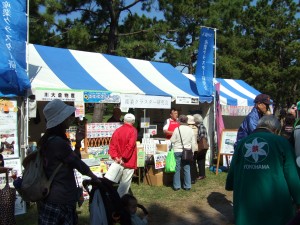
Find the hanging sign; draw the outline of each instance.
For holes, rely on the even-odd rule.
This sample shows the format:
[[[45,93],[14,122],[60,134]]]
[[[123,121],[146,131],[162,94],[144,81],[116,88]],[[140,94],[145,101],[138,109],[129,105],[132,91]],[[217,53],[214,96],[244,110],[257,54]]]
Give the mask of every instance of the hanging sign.
[[[120,95],[119,93],[105,92],[96,91],[92,92],[86,91],[84,93],[84,102],[87,103],[120,103]]]
[[[213,92],[213,87],[214,65],[214,57],[215,37],[215,33],[214,29],[203,27],[202,26],[200,33],[200,38],[199,42],[198,55],[196,69],[196,85],[198,92],[200,96],[212,96]]]
[[[81,102],[83,101],[83,93],[82,91],[68,90],[40,90],[36,89],[35,92],[36,100],[39,101],[51,101],[55,99],[59,99],[63,101],[68,101],[72,102],[76,101]]]
[[[151,108],[166,109],[170,109],[171,107],[171,97],[159,96],[140,95],[128,94],[121,94],[121,107],[136,108]]]
[[[0,16],[0,25],[1,29],[0,36],[0,54],[1,58],[0,65],[1,70],[0,77],[0,95],[13,94],[22,95],[26,89],[30,88],[30,81],[28,78],[26,71],[26,50],[27,28],[26,1],[22,0],[2,0],[0,4],[0,8],[2,16]]]
[[[85,106],[83,101],[77,102],[78,101],[74,102],[74,107],[76,108],[75,113],[75,117],[77,117],[81,118],[85,117]]]
[[[197,97],[183,97],[177,96],[176,99],[176,104],[186,104],[195,105],[199,105],[199,98]]]

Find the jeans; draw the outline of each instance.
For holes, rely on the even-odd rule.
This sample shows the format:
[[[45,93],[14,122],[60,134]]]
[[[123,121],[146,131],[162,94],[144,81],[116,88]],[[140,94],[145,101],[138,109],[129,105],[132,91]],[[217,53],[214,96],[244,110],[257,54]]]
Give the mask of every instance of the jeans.
[[[183,188],[191,188],[191,183],[190,166],[190,162],[188,161],[183,161],[181,160],[182,152],[175,152],[176,166],[176,171],[173,178],[173,188],[176,189],[181,188],[181,168],[183,169],[184,179]]]

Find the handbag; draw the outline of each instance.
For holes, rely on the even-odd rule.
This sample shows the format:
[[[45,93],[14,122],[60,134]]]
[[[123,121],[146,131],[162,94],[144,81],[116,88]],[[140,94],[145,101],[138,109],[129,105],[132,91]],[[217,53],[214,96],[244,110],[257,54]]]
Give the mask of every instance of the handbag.
[[[199,141],[198,142],[198,152],[205,151],[203,150],[208,150],[209,148],[208,139],[205,137],[201,137]]]
[[[8,175],[8,170],[6,173],[6,184],[4,188],[0,190],[0,225],[15,225],[16,223],[14,213],[16,212],[15,211],[16,189],[9,186]]]
[[[165,172],[168,173],[172,173],[176,171],[176,161],[173,148],[172,148],[168,151],[166,159]]]
[[[192,149],[186,148],[184,148],[184,147],[180,131],[179,126],[178,129],[181,141],[182,147],[183,148],[182,155],[181,159],[185,161],[193,161],[193,153]]]
[[[115,183],[118,183],[120,181],[124,168],[123,166],[115,162],[113,162],[110,166],[104,177],[111,181]]]

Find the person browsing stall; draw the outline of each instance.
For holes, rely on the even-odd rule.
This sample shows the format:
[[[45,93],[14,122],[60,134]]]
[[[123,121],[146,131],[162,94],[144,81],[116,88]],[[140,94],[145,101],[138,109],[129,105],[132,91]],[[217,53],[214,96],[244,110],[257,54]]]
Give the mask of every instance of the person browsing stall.
[[[236,225],[285,225],[288,221],[292,219],[296,212],[296,205],[299,211],[300,205],[300,181],[296,166],[295,157],[292,146],[287,139],[278,135],[281,127],[279,120],[274,115],[268,115],[261,118],[258,122],[256,130],[251,134],[239,142],[233,156],[226,182],[226,190],[233,190],[233,208]]]
[[[137,130],[133,125],[135,122],[135,116],[129,113],[124,116],[124,123],[120,128],[116,129],[112,136],[109,147],[109,154],[113,160],[117,163],[121,164],[124,168],[121,178],[120,183],[117,190],[121,198],[125,194],[127,194],[131,185],[131,182],[134,171],[137,167],[137,148],[136,144],[137,138]]]
[[[77,224],[76,202],[78,201],[78,191],[76,183],[76,179],[74,173],[74,169],[78,170],[81,174],[88,176],[97,182],[98,181],[97,176],[93,174],[89,167],[81,160],[80,150],[81,142],[84,137],[84,131],[78,129],[76,133],[76,140],[75,151],[72,150],[70,141],[66,135],[66,129],[68,129],[74,118],[75,107],[66,104],[58,99],[54,99],[46,105],[43,111],[46,121],[46,131],[39,141],[37,145],[41,151],[44,162],[44,166],[45,172],[48,178],[55,171],[59,164],[64,163],[59,169],[52,182],[50,192],[48,196],[38,204],[38,224],[42,225],[47,224]]]
[[[243,121],[238,130],[236,142],[234,146],[236,146],[239,141],[244,138],[251,134],[256,128],[259,119],[269,111],[269,107],[271,103],[272,104],[270,100],[270,96],[265,94],[261,94],[257,95],[254,101],[255,104],[253,108]]]
[[[171,108],[170,113],[170,118],[166,120],[163,127],[163,131],[167,139],[170,139],[173,133],[173,131],[181,124],[178,121],[178,112],[175,108]]]
[[[108,123],[117,122],[123,122],[121,119],[122,112],[121,112],[120,108],[114,108],[113,110],[113,114],[107,121]]]
[[[194,153],[197,149],[196,144],[196,139],[195,134],[192,128],[187,125],[188,117],[185,115],[180,115],[179,119],[180,125],[179,127],[175,128],[175,129],[172,136],[170,140],[173,146],[176,161],[176,165],[175,172],[173,178],[173,188],[175,191],[180,190],[181,186],[181,169],[183,169],[184,180],[183,187],[184,190],[190,190],[191,188],[191,179],[190,168],[191,162],[189,161],[184,160],[180,159],[182,158],[183,147],[186,148],[191,149]]]

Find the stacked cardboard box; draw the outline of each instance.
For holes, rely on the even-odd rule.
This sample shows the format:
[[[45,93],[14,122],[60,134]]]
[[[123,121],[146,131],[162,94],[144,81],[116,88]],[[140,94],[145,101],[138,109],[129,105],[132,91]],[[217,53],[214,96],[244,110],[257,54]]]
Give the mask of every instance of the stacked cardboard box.
[[[154,165],[150,166],[147,166],[146,169],[143,183],[152,186],[161,186],[165,185],[168,186],[172,184],[173,177],[173,173],[164,173],[164,169],[156,169],[155,170]]]
[[[151,186],[162,186],[163,184],[163,169],[155,169],[154,165],[148,165],[150,166],[146,166],[146,169],[144,179],[144,184],[147,184]]]

